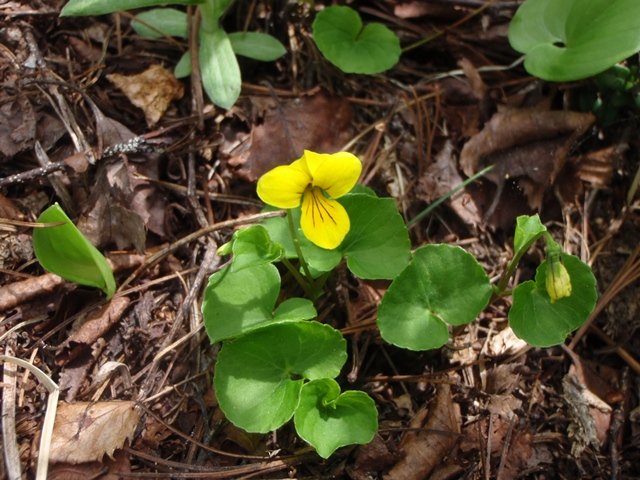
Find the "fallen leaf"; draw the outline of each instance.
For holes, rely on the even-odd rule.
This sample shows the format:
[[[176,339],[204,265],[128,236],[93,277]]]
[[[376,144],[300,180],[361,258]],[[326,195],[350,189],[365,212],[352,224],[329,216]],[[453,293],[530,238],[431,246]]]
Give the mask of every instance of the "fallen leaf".
[[[612,146],[593,152],[587,153],[578,157],[576,163],[578,167],[577,176],[582,180],[590,183],[593,185],[601,187],[608,185],[613,175],[613,166],[615,162],[619,158],[621,153],[618,146]]]
[[[131,439],[139,420],[139,412],[134,402],[124,401],[107,401],[103,402],[79,402],[71,404],[62,401],[58,405],[51,443],[50,462],[55,463],[62,462],[74,464],[97,461],[102,461],[105,454],[112,458],[116,449],[121,448],[127,440]]]
[[[562,396],[569,409],[569,415],[571,422],[567,430],[569,438],[572,439],[571,452],[574,457],[578,458],[589,445],[593,446],[597,451],[600,447],[602,442],[599,439],[596,424],[596,420],[590,410],[590,405],[588,400],[585,395],[586,388],[575,375],[566,374],[562,382],[563,390]]]
[[[144,111],[147,122],[150,127],[156,124],[164,114],[173,100],[180,99],[184,94],[184,85],[175,78],[174,74],[160,65],[156,64],[151,66],[145,71],[137,75],[127,76],[116,74],[106,75],[108,79],[127,96],[131,103]]]
[[[425,429],[418,431],[410,431],[405,434],[398,449],[404,452],[404,457],[393,466],[387,475],[382,476],[386,480],[416,480],[423,479],[450,453],[457,441],[460,430],[460,416],[457,405],[453,402],[449,384],[437,384],[437,392],[436,397],[429,406],[428,410],[424,410],[415,417],[410,424],[410,428]]]
[[[571,144],[590,127],[594,120],[593,114],[567,111],[548,111],[537,109],[507,109],[494,114],[490,121],[485,124],[483,130],[472,138],[464,145],[460,157],[460,165],[466,176],[471,176],[484,166],[495,164],[495,168],[485,176],[498,186],[492,205],[486,210],[485,218],[491,215],[499,202],[506,180],[511,178],[525,177],[529,179],[527,194],[531,208],[540,209],[544,190],[553,183],[564,163]]]
[[[28,99],[23,95],[16,95],[12,101],[3,102],[0,106],[0,154],[7,158],[11,158],[16,154],[32,146],[36,136],[36,119],[31,105]]]
[[[113,459],[108,458],[101,462],[87,462],[78,464],[56,463],[49,469],[48,473],[47,480],[85,480],[89,479],[110,480],[118,480],[123,478],[122,474],[131,473],[131,469],[130,454],[124,450],[118,449],[114,452]],[[105,473],[105,467],[109,469]]]
[[[106,333],[111,327],[115,323],[119,321],[122,315],[130,303],[130,299],[125,296],[121,297],[114,297],[106,304],[100,308],[91,312],[87,318],[75,332],[71,334],[63,344],[63,348],[56,356],[56,364],[63,365],[76,358],[85,350]]]
[[[266,111],[263,122],[254,128],[251,134],[252,141],[246,150],[227,160],[230,166],[239,167],[235,173],[239,176],[250,181],[255,181],[266,172],[279,165],[290,163],[300,157],[305,149],[321,153],[334,153],[340,150],[350,137],[349,125],[353,115],[350,103],[344,97],[330,96],[321,90],[314,95],[283,101],[281,107],[282,117],[277,108]],[[290,144],[288,131],[293,145]]]

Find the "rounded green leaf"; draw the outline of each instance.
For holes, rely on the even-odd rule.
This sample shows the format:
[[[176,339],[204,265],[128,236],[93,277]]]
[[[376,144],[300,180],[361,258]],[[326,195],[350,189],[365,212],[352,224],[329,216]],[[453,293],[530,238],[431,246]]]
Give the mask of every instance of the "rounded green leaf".
[[[328,458],[335,450],[343,446],[354,444],[366,444],[372,440],[378,427],[377,417],[378,413],[374,401],[363,391],[350,391],[340,394],[340,387],[334,379],[324,378],[309,382],[303,386],[300,396],[300,402],[294,416],[295,427],[300,437],[315,447],[319,455],[324,458]]]
[[[338,331],[329,326],[314,322],[272,324],[251,332],[234,341],[225,343],[219,353],[215,371],[214,384],[218,401],[227,418],[237,426],[251,432],[265,433],[278,428],[291,418],[298,405],[300,392],[304,379],[332,378],[338,375],[347,358],[346,341]]]
[[[77,228],[67,216],[57,203],[43,212],[36,221],[40,223],[53,223],[64,222],[64,225],[34,229],[33,236],[33,243],[35,255],[42,266],[48,271],[68,280],[84,285],[100,288],[109,298],[115,293],[116,287],[114,276],[109,264],[106,259],[87,239]]]
[[[205,291],[202,309],[205,327],[212,343],[238,336],[260,325],[272,320],[272,314],[280,289],[280,276],[276,267],[271,264],[264,264],[246,268],[233,272],[229,266],[212,275]]]
[[[536,214],[532,216],[519,216],[517,219],[517,224],[514,237],[514,257],[519,258],[531,247],[531,245],[547,231],[546,227],[541,222],[539,216]]]
[[[227,34],[219,27],[210,32],[201,29],[200,34],[199,57],[203,87],[205,91],[214,104],[223,108],[228,109],[234,105],[240,95],[241,87],[241,73],[238,63]]]
[[[487,305],[492,293],[488,276],[472,255],[461,248],[447,245],[427,245],[416,250],[412,261],[392,283],[379,305],[377,322],[382,338],[392,344],[413,350],[427,350],[437,348],[447,343],[449,337],[447,323],[453,325],[461,325],[472,321]]]
[[[376,74],[392,68],[399,60],[401,53],[400,43],[396,35],[384,25],[377,23],[372,23],[363,28],[361,19],[357,12],[350,7],[342,6],[330,6],[319,12],[313,24],[313,37],[319,49],[328,60],[346,73]]]
[[[525,67],[529,73],[550,81],[570,81],[585,78],[601,72],[632,55],[640,49],[640,3],[635,0],[527,0],[518,10],[509,27],[509,40],[513,48],[526,54]]]
[[[70,0],[61,11],[60,16],[76,16],[99,15],[125,10],[155,6],[167,3],[166,0]],[[171,3],[176,4],[195,4],[202,3],[206,0],[172,0]]]
[[[233,50],[236,54],[257,60],[264,61],[274,61],[281,57],[286,53],[286,49],[277,39],[270,35],[256,32],[236,32],[228,35]]]
[[[171,37],[188,38],[188,21],[186,13],[177,9],[167,8],[159,8],[142,12],[136,16],[131,25],[138,35],[150,38],[162,38],[162,35],[156,31],[137,21],[138,19],[153,27]]]
[[[582,262],[575,256],[564,254],[563,258],[564,266],[569,274],[572,287],[570,296],[557,299],[552,303],[546,288],[546,279],[547,261],[543,262],[536,271],[535,281],[524,282],[516,287],[513,292],[513,304],[509,312],[509,325],[517,336],[532,346],[541,347],[547,347],[562,343],[568,334],[584,324],[595,307],[597,299],[596,280],[589,266]]]

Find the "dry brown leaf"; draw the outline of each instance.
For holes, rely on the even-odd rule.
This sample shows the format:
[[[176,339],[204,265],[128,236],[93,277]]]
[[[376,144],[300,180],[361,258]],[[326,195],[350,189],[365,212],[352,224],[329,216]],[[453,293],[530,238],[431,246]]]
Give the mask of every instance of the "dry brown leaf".
[[[130,303],[130,299],[125,296],[112,298],[111,301],[99,309],[93,311],[77,330],[72,334],[68,338],[63,344],[64,348],[56,356],[56,364],[63,365],[76,358],[88,347],[104,335],[111,327],[115,323],[119,321],[123,313]]]
[[[590,152],[579,157],[576,162],[578,166],[577,176],[582,180],[597,186],[602,187],[608,185],[613,175],[613,167],[615,160],[617,160],[620,154],[618,146],[612,146],[594,152]]]
[[[553,183],[563,164],[572,143],[587,130],[594,121],[594,117],[589,113],[565,111],[546,111],[538,109],[508,109],[497,113],[485,125],[482,131],[470,139],[464,146],[460,156],[460,165],[466,176],[471,176],[482,167],[486,165],[495,164],[495,168],[485,176],[498,186],[497,192],[491,207],[486,211],[486,216],[491,215],[500,198],[506,178],[528,177],[529,182],[521,185],[528,188],[527,196],[531,207],[540,209],[543,190]]]
[[[431,403],[428,410],[423,410],[412,421],[409,427],[426,429],[421,431],[410,431],[405,434],[399,448],[406,455],[392,467],[388,474],[382,477],[386,480],[417,480],[425,478],[451,451],[457,441],[460,430],[460,417],[457,404],[453,402],[449,384],[438,384],[436,397]]]
[[[97,461],[102,461],[105,454],[112,458],[115,450],[122,447],[127,439],[131,439],[139,420],[139,412],[134,402],[124,401],[107,401],[103,402],[79,402],[71,404],[61,401],[58,406],[52,439],[50,461],[54,463],[64,462],[74,464]]]
[[[0,107],[0,157],[12,157],[19,152],[31,147],[36,136],[36,119],[31,105],[27,98],[23,95],[18,95],[11,101],[3,101]]]
[[[131,472],[130,454],[124,450],[119,449],[114,452],[114,459],[107,458],[102,462],[90,462],[78,464],[60,463],[54,464],[48,473],[47,480],[86,480],[90,479],[103,480],[120,480],[123,478],[122,474]],[[109,469],[105,473],[105,467]]]
[[[184,94],[184,85],[175,78],[174,74],[160,65],[154,64],[145,71],[137,75],[127,76],[116,74],[107,75],[108,79],[127,96],[131,103],[144,111],[147,122],[150,127],[156,124],[164,114],[172,101],[181,98]]]
[[[305,149],[321,153],[336,153],[350,138],[349,126],[353,113],[350,103],[342,97],[328,95],[321,90],[316,94],[282,102],[283,119],[279,114],[278,109],[269,110],[265,115],[263,123],[256,126],[252,132],[252,142],[247,150],[230,158],[228,162],[231,166],[239,167],[236,173],[241,177],[254,182],[266,172],[279,165],[290,163],[299,157]],[[288,129],[293,143],[292,148],[287,133]]]
[[[589,400],[589,396],[585,394],[588,390],[580,381],[577,376],[568,374],[563,379],[562,383],[563,387],[563,397],[569,409],[569,414],[571,421],[567,430],[569,438],[572,439],[571,451],[574,457],[578,458],[587,447],[591,445],[596,449],[600,448],[602,442],[598,437],[598,431],[596,419],[593,414]]]

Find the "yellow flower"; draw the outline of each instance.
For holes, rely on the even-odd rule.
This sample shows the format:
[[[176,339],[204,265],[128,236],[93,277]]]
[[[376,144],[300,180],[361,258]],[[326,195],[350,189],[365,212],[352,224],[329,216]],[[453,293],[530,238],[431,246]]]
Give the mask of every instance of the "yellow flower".
[[[350,220],[344,207],[334,200],[349,192],[358,180],[362,167],[358,158],[348,152],[341,152],[334,154],[320,154],[305,150],[303,156],[289,165],[276,167],[261,177],[257,185],[257,193],[261,200],[267,204],[284,209],[296,208],[302,203],[300,224],[304,234],[311,242],[325,249],[333,249],[338,247],[350,229]]]
[[[571,279],[566,268],[562,262],[560,255],[550,253],[547,260],[546,279],[546,289],[551,299],[551,303],[553,303],[560,298],[569,297],[572,291]]]

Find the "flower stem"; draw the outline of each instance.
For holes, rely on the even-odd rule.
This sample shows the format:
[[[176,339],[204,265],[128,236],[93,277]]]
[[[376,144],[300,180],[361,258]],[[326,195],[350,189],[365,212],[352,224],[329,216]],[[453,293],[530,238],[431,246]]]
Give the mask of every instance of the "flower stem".
[[[288,210],[287,215],[289,227],[293,242],[296,253],[304,271],[306,277],[307,283],[313,292],[312,298],[315,300],[319,293],[318,288],[315,283],[311,274],[307,263],[302,253],[296,233],[295,228],[294,222],[290,211]]]
[[[307,296],[314,299],[316,295],[309,285],[309,282],[306,281],[295,267],[284,255],[281,259],[282,262],[298,282],[305,292]]]

